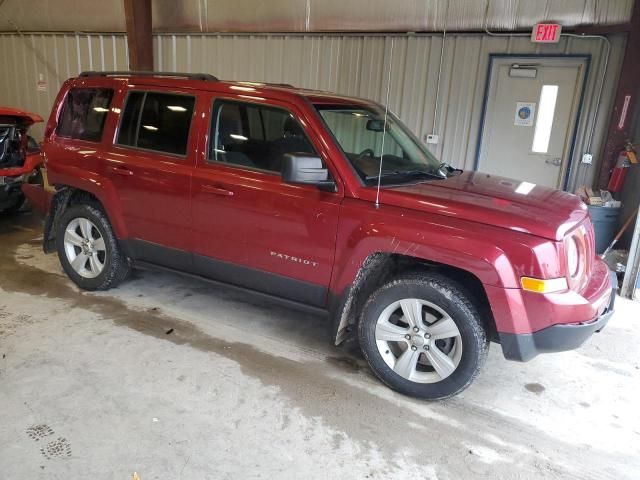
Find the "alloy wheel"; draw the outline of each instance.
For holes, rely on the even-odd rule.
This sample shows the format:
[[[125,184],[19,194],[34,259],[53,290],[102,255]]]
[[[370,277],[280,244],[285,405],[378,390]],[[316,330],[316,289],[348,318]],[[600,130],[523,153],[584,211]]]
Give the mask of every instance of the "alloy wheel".
[[[64,247],[67,258],[74,271],[79,275],[85,278],[95,278],[103,271],[106,259],[106,252],[105,241],[97,227],[91,221],[86,218],[79,217],[74,219],[69,222],[65,230],[64,239]]]
[[[379,317],[376,324],[375,337],[378,350],[386,364],[396,373],[407,380],[419,383],[434,383],[443,380],[451,375],[459,365],[462,355],[462,341],[460,331],[452,318],[438,306],[422,299],[410,298],[396,301],[385,308]]]

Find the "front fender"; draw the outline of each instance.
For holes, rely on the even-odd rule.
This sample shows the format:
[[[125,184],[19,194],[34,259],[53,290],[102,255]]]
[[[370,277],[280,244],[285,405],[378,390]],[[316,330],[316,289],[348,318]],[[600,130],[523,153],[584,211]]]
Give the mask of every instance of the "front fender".
[[[332,277],[332,291],[336,293],[344,291],[355,279],[358,271],[368,256],[375,252],[400,255],[459,268],[475,275],[483,284],[509,288],[519,288],[519,278],[525,269],[530,276],[537,266],[531,263],[532,254],[531,236],[514,232],[508,232],[501,228],[464,221],[440,215],[428,215],[396,208],[383,206],[378,211],[372,206],[370,210],[359,202],[344,202],[338,232],[336,261]]]
[[[347,198],[343,204],[338,231],[336,257],[331,283],[333,326],[337,344],[343,339],[346,326],[353,323],[359,307],[355,299],[360,294],[363,277],[371,274],[370,269],[373,263],[376,276],[385,277],[385,272],[375,267],[375,259],[391,255],[403,257],[410,261],[414,259],[421,263],[454,267],[472,274],[486,287],[493,286],[502,289],[519,288],[519,277],[526,275],[550,278],[557,273],[557,267],[550,261],[539,262],[538,258],[555,258],[555,243],[531,235],[436,214],[430,214],[386,206],[377,209],[370,203]]]

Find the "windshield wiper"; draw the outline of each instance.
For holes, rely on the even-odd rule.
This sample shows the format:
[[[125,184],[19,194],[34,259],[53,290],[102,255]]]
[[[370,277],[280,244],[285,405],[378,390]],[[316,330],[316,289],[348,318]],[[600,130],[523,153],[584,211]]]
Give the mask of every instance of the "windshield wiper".
[[[438,170],[438,171],[442,173],[446,176],[450,176],[448,175],[456,173],[458,175],[462,173],[464,171],[461,169],[452,167],[452,166],[447,163],[444,162],[439,165]]]
[[[441,180],[446,178],[446,176],[439,173],[435,173],[427,171],[421,170],[398,170],[396,171],[388,172],[384,172],[381,174],[381,178],[396,176],[401,177],[425,177],[430,178],[437,179]],[[365,180],[369,181],[378,179],[378,175],[365,176]]]

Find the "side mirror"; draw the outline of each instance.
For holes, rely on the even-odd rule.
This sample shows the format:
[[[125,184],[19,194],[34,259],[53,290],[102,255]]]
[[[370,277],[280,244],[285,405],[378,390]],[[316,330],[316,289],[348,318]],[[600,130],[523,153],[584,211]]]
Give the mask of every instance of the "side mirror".
[[[297,184],[314,185],[322,190],[335,192],[335,182],[329,178],[329,172],[324,166],[320,157],[310,155],[301,153],[292,153],[284,155],[282,171],[282,180],[286,183]]]

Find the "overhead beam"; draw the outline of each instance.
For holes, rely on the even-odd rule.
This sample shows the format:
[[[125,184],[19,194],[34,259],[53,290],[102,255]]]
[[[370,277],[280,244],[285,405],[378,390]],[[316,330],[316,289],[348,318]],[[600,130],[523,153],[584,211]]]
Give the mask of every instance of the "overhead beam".
[[[619,152],[631,137],[631,130],[633,115],[639,103],[637,98],[640,94],[638,87],[640,76],[640,63],[637,58],[640,50],[640,0],[635,0],[626,42],[625,53],[616,91],[614,104],[609,121],[608,130],[602,153],[598,181],[599,188],[606,188],[611,170],[615,164]]]
[[[153,62],[152,21],[151,0],[124,0],[127,41],[129,53],[129,69],[140,71],[152,71],[154,67]]]
[[[571,27],[562,30],[565,31],[583,35],[602,35],[615,34],[628,33],[632,27],[632,23],[626,22],[628,23],[612,24],[581,25],[575,27]]]

